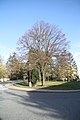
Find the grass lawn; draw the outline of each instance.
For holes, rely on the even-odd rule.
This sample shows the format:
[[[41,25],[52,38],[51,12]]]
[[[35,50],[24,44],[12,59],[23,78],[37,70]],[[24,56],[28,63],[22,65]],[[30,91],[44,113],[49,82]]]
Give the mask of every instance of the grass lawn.
[[[44,87],[47,89],[56,90],[75,90],[80,89],[80,82],[78,82],[74,81],[76,82],[63,82],[59,84],[59,83],[57,84],[53,84],[49,86]]]
[[[19,87],[25,88],[28,87],[28,83],[25,81],[23,82],[22,82],[14,84],[14,86]]]
[[[41,86],[39,82],[38,81],[36,86],[33,86],[33,88],[37,88],[41,89],[39,88],[44,89],[57,90],[70,90],[75,89],[73,90],[80,89],[80,82],[74,81],[76,82],[69,82],[55,81],[46,81],[46,86]],[[24,82],[23,82],[15,84],[15,86],[20,87],[24,87],[22,88],[28,87],[28,83],[26,81]]]

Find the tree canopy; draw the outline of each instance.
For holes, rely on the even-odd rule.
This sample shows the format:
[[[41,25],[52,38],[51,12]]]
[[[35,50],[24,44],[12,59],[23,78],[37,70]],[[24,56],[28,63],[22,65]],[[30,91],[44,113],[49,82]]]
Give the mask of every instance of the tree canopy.
[[[42,81],[42,85],[45,85],[45,74],[47,66],[50,65],[53,59],[53,57],[58,56],[65,50],[67,49],[68,45],[68,41],[66,39],[65,34],[60,31],[57,27],[48,23],[46,23],[43,21],[42,21],[39,23],[34,24],[34,26],[19,39],[18,45],[19,45],[18,47],[22,54],[25,55],[25,58],[29,58],[28,59],[30,64],[33,65],[33,63],[38,65],[40,69]],[[34,49],[33,50],[33,51],[30,50]],[[27,54],[27,57],[26,56]]]
[[[29,29],[23,36],[22,35],[18,41],[18,47],[17,47],[20,53],[20,57],[18,54],[14,53],[13,54],[9,56],[6,66],[4,65],[2,60],[0,56],[0,78],[3,77],[7,76],[6,75],[10,77],[10,79],[24,79],[24,78],[28,79],[29,86],[33,86],[30,83],[35,84],[37,80],[41,81],[41,85],[45,85],[45,80],[63,80],[70,81],[77,80],[78,76],[77,67],[76,63],[71,52],[68,51],[69,42],[66,38],[65,34],[54,25],[52,25],[43,21],[40,21],[33,25],[31,29]]]

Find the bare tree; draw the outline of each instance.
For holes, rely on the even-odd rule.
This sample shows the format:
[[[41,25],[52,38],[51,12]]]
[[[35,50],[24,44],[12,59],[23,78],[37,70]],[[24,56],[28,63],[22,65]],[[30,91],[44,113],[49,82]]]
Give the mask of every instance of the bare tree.
[[[46,23],[43,21],[39,22],[41,23],[36,23],[33,27],[20,38],[19,41],[18,46],[19,44],[19,51],[20,49],[25,56],[26,56],[33,47],[34,50],[35,51],[29,54],[29,58],[28,58],[30,63],[33,64],[34,62],[34,64],[38,63],[41,73],[42,83],[42,85],[45,85],[45,73],[47,66],[47,65],[51,64],[52,58],[57,55],[59,55],[62,51],[67,49],[68,43],[65,37],[65,33],[64,35],[60,30],[59,31],[57,27],[48,23]]]

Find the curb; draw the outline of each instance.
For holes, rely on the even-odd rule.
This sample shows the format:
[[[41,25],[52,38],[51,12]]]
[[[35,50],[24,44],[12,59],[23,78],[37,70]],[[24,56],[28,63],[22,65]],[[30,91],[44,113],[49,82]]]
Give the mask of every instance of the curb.
[[[33,92],[31,91],[36,92],[44,92],[57,93],[62,93],[75,92],[80,92],[80,89],[76,90],[54,90],[42,89],[30,88],[24,88],[16,87],[12,85],[13,86],[9,85],[11,86],[6,86],[8,89],[15,90],[23,91],[28,92]]]
[[[13,86],[7,86],[8,89],[16,90],[23,91],[36,91],[36,89],[32,88],[24,88],[16,87],[12,85]]]

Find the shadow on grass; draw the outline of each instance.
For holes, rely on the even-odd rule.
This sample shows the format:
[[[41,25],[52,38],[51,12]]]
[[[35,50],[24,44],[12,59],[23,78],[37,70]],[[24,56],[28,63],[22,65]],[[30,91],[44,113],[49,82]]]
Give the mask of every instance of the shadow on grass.
[[[52,85],[47,87],[41,88],[44,89],[57,90],[75,90],[80,89],[80,82],[75,81],[73,82],[66,82],[59,85]]]
[[[28,82],[24,81],[25,82],[22,82],[14,84],[16,86],[28,86]]]
[[[65,82],[57,83],[56,81],[56,85],[54,84],[55,82],[52,82],[52,85],[43,86],[41,85],[33,86],[33,88],[41,89],[45,89],[56,90],[75,90],[80,89],[80,82],[75,81],[73,82]],[[28,87],[29,87],[27,82],[23,82],[15,84],[15,86],[20,87],[25,87],[23,88]]]

